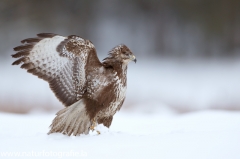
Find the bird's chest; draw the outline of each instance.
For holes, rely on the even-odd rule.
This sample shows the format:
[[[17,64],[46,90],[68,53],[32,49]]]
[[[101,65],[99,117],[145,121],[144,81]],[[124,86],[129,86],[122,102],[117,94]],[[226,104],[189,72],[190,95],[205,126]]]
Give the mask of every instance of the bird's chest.
[[[100,112],[101,116],[109,116],[114,115],[119,108],[123,103],[123,101],[126,95],[126,91],[127,87],[125,81],[122,81],[124,80],[117,78],[119,77],[116,77],[112,88],[113,89],[114,97],[106,108]]]
[[[114,87],[114,91],[116,96],[115,101],[114,99],[113,104],[114,102],[117,103],[122,102],[123,98],[124,99],[126,95],[126,87],[127,89],[126,85],[125,85],[121,82],[117,83],[116,83]]]

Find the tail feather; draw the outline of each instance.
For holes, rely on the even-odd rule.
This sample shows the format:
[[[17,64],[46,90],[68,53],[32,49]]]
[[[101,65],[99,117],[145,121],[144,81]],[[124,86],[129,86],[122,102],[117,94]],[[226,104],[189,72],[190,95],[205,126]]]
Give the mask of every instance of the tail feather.
[[[83,99],[73,104],[72,105],[61,110],[55,115],[57,115],[50,126],[51,129],[48,134],[54,133],[58,133],[57,132],[65,134],[71,136],[72,134],[76,136],[84,133],[84,134],[88,134],[90,129],[89,129],[91,125],[91,121],[89,117],[86,113],[85,105]]]
[[[76,122],[78,118],[77,119],[77,115],[73,120],[72,118],[72,124],[68,126],[66,132],[68,132],[67,136],[68,134],[70,136],[73,132],[75,127],[77,127],[77,123]],[[74,134],[73,133],[73,135],[74,135]],[[75,134],[75,136],[76,136],[76,135]]]

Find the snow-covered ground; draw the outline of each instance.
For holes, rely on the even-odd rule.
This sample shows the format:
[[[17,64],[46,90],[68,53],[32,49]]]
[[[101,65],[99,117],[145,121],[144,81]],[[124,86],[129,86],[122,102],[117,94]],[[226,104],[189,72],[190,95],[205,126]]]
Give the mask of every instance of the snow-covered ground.
[[[200,112],[190,113],[182,115],[170,114],[160,115],[157,113],[148,114],[119,112],[115,117],[110,130],[101,125],[98,127],[102,134],[97,136],[94,132],[89,135],[85,135],[74,137],[70,137],[59,134],[55,134],[47,135],[49,125],[54,117],[54,114],[36,114],[20,115],[0,113],[0,158],[17,158],[21,155],[21,158],[61,158],[65,157],[76,158],[92,158],[96,159],[107,158],[121,158],[138,159],[144,158],[178,159],[240,159],[240,112],[214,111],[198,111]]]

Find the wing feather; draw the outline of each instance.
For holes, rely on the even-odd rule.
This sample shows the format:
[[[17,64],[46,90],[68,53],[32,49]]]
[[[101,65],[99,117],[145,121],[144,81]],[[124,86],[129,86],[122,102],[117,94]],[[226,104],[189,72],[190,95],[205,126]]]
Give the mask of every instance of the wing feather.
[[[26,44],[14,48],[14,50],[19,52],[11,56],[19,59],[14,62],[13,61],[13,65],[18,65],[22,63],[21,68],[27,69],[28,72],[33,74],[44,80],[48,81],[50,87],[58,99],[66,106],[68,106],[74,103],[80,99],[86,88],[86,77],[89,72],[85,70],[93,70],[86,68],[93,67],[99,67],[102,65],[97,56],[95,48],[93,44],[89,40],[85,40],[78,36],[73,35],[66,37],[55,34],[49,33],[42,33],[36,35],[39,37],[33,38],[29,38],[21,41]]]

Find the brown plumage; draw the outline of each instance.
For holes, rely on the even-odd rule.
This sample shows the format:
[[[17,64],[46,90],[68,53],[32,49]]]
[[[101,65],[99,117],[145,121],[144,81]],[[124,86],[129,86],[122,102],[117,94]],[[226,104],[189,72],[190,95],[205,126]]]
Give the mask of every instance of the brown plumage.
[[[95,122],[110,127],[113,119],[113,115],[121,108],[125,98],[127,82],[126,77],[128,63],[132,60],[136,62],[136,58],[126,45],[118,45],[111,50],[108,57],[104,59],[102,63],[98,59],[94,45],[89,40],[85,40],[78,36],[73,35],[66,37],[50,33],[42,33],[36,35],[39,37],[22,40],[23,45],[14,48],[17,53],[11,56],[19,59],[12,63],[16,65],[22,64],[21,68],[27,69],[27,72],[31,73],[48,82],[52,90],[56,96],[65,106],[65,108],[59,111],[51,124],[49,134],[52,133],[58,132],[69,135],[89,134],[90,129],[93,129]]]

